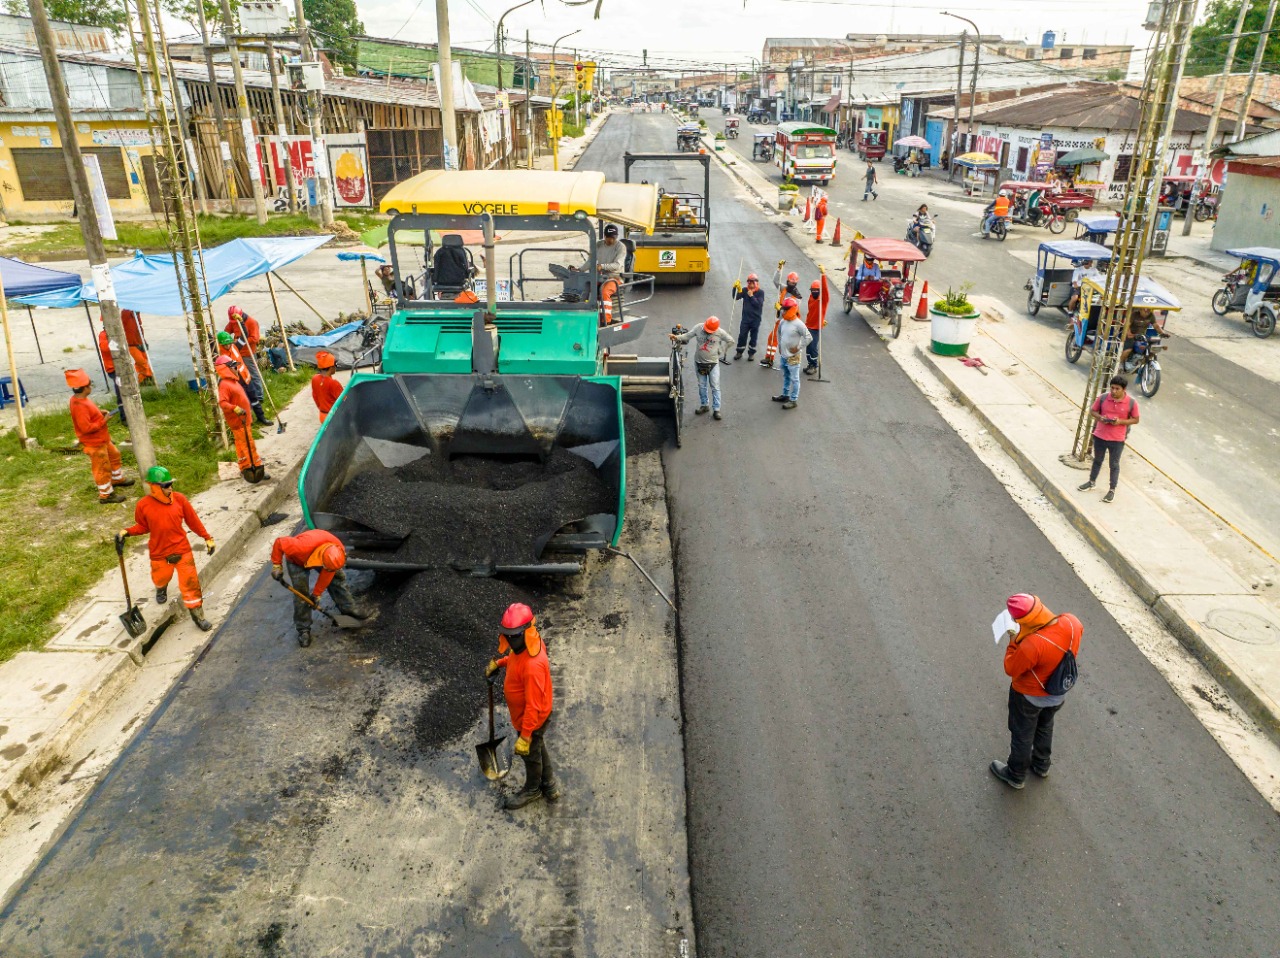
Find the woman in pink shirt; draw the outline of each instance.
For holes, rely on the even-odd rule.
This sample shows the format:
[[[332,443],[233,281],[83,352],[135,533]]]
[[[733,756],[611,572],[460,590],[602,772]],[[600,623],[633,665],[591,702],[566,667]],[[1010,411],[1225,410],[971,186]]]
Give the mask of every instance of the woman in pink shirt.
[[[1088,481],[1079,486],[1080,492],[1093,489],[1100,473],[1104,457],[1109,456],[1109,489],[1103,498],[1104,502],[1113,502],[1119,478],[1120,462],[1129,426],[1139,423],[1139,415],[1136,401],[1126,393],[1128,382],[1124,376],[1116,375],[1111,378],[1108,394],[1097,399],[1089,411],[1096,424],[1093,433],[1094,456]]]

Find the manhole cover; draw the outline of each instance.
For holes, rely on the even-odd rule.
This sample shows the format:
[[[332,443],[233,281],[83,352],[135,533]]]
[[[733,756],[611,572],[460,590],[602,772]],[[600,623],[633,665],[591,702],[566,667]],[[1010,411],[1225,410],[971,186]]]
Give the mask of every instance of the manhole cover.
[[[1272,621],[1253,613],[1238,610],[1216,609],[1207,614],[1206,624],[1227,637],[1246,644],[1259,646],[1273,644],[1280,640],[1280,629]]]

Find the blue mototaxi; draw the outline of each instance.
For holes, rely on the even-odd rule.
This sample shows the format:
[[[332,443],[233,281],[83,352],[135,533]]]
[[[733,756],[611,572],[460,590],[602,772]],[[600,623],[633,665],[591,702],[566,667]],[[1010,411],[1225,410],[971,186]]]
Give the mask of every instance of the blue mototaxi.
[[[1115,213],[1098,212],[1098,213],[1080,213],[1076,219],[1077,231],[1077,239],[1105,246],[1110,235],[1118,230],[1119,222],[1119,216]]]
[[[1263,247],[1250,247],[1228,250],[1227,254],[1241,258],[1241,265],[1223,278],[1225,287],[1215,292],[1210,305],[1216,314],[1222,316],[1236,310],[1241,311],[1257,337],[1266,338],[1274,332],[1280,310],[1280,249]]]
[[[1080,240],[1060,240],[1040,243],[1038,248],[1036,274],[1028,280],[1024,288],[1028,290],[1027,311],[1033,317],[1044,307],[1055,307],[1065,312],[1072,293],[1072,275],[1076,267],[1085,260],[1093,259],[1102,270],[1111,260],[1111,251],[1104,246]]]
[[[1135,336],[1131,348],[1130,366],[1122,371],[1131,372],[1140,392],[1148,398],[1154,396],[1160,385],[1161,373],[1158,354],[1165,349],[1163,326],[1168,314],[1181,310],[1181,302],[1158,282],[1138,276],[1133,299],[1133,311],[1146,311],[1149,319],[1141,335]],[[1077,362],[1085,348],[1096,348],[1097,332],[1103,307],[1105,280],[1086,278],[1081,282],[1081,296],[1077,315],[1069,325],[1065,345],[1065,357],[1070,364]],[[1124,336],[1126,331],[1118,330],[1116,336]],[[1126,289],[1119,290],[1122,300]]]

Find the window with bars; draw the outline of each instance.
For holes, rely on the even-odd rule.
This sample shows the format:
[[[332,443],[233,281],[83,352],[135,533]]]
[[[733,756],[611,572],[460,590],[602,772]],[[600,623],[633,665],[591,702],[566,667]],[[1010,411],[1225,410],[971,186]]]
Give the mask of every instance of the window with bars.
[[[1121,154],[1116,157],[1113,176],[1112,178],[1113,182],[1127,182],[1131,172],[1132,154]]]
[[[24,201],[71,201],[73,196],[62,148],[38,148],[13,148],[11,152]],[[131,191],[122,151],[119,147],[81,147],[82,155],[97,155],[108,199],[130,199]]]

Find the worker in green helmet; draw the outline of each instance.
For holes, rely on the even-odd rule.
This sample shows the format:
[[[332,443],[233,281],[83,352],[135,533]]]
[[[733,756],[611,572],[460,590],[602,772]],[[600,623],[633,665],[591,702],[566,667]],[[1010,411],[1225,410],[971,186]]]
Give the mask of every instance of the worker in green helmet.
[[[226,356],[236,364],[235,369],[248,398],[255,417],[258,423],[265,426],[273,425],[274,421],[267,418],[262,406],[264,392],[261,380],[256,377],[237,346],[232,335],[225,331],[219,331],[216,336],[219,355]]]
[[[123,548],[124,540],[131,536],[148,535],[152,580],[156,590],[155,598],[159,606],[168,602],[168,584],[176,573],[184,604],[194,622],[201,630],[208,631],[213,627],[203,614],[203,599],[193,554],[186,532],[187,527],[203,539],[208,554],[212,555],[216,545],[188,499],[182,494],[173,490],[174,480],[169,470],[162,466],[153,466],[147,472],[145,479],[149,486],[149,493],[136,504],[134,525],[120,530],[116,538],[117,548]]]

